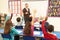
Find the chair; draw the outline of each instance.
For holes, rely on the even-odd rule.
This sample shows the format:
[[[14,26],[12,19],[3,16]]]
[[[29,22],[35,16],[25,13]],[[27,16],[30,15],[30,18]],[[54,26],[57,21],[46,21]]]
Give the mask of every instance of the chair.
[[[11,38],[10,34],[1,34],[2,38],[7,38],[11,39]]]
[[[35,27],[34,28],[34,32],[35,31],[40,31],[40,27],[39,30]]]
[[[41,40],[54,40],[51,38],[43,38],[42,36]]]
[[[14,40],[19,40],[19,35],[15,35],[14,38]]]
[[[26,40],[35,40],[35,38],[31,36],[23,36],[23,39]]]
[[[47,40],[45,38],[41,38],[41,40]]]
[[[15,26],[15,29],[23,29],[23,26]]]

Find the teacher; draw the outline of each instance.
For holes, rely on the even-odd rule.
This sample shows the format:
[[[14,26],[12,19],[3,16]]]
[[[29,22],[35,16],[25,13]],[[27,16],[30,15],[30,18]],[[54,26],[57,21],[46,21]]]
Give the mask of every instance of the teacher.
[[[28,3],[25,3],[25,8],[23,9],[23,13],[25,24],[26,22],[27,21],[28,21],[30,13],[30,9],[27,7],[29,7]]]

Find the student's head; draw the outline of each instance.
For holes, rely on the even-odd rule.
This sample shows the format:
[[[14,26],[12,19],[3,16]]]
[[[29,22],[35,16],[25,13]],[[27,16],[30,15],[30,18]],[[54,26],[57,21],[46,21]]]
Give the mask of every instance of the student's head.
[[[25,25],[24,32],[24,33],[28,35],[29,34],[31,33],[31,22],[29,21],[27,21]]]
[[[10,33],[11,28],[13,25],[11,20],[9,20],[11,19],[7,20],[5,24],[4,33],[6,34]]]
[[[25,3],[25,7],[28,8],[29,7],[28,3]]]
[[[18,22],[22,21],[21,20],[21,18],[19,17],[15,20]]]
[[[54,26],[53,25],[49,25],[47,28],[48,32],[53,32],[54,30]]]

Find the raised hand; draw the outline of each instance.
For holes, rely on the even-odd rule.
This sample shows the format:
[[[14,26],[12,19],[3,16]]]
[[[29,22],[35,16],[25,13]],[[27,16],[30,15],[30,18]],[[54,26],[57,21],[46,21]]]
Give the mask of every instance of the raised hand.
[[[47,15],[45,18],[45,21],[49,20],[48,19]]]

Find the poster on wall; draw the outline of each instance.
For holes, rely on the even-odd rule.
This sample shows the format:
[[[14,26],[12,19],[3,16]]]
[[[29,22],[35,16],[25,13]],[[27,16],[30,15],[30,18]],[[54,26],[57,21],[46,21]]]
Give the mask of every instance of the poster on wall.
[[[49,0],[48,4],[49,2],[48,7],[48,16],[51,17],[60,17],[60,0]]]

